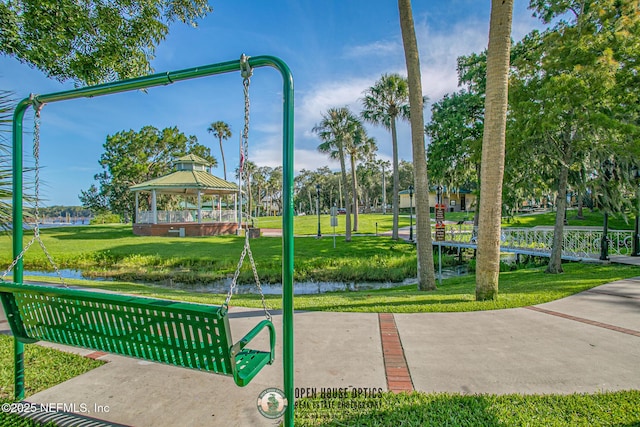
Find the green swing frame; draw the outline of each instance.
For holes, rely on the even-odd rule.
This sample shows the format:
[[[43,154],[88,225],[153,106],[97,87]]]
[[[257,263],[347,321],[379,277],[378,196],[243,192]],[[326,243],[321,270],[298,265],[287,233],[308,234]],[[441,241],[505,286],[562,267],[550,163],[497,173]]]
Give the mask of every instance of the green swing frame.
[[[41,340],[87,348],[231,376],[239,386],[245,386],[265,365],[273,363],[275,350],[275,328],[269,320],[263,320],[236,343],[232,342],[226,306],[213,306],[48,286],[23,285],[23,259],[19,257],[23,249],[23,230],[21,226],[13,226],[13,254],[17,261],[13,270],[13,282],[0,282],[0,297],[14,337],[14,379],[16,399],[24,399],[24,344]],[[252,69],[269,66],[279,71],[283,79],[283,247],[282,270],[283,294],[282,298],[284,394],[289,402],[283,418],[286,426],[293,425],[294,394],[293,363],[293,169],[293,78],[286,63],[274,56],[255,56],[246,60]],[[171,84],[179,81],[243,70],[242,59],[153,75],[26,98],[17,105],[13,117],[12,147],[13,161],[13,224],[23,224],[23,121],[26,110],[30,106],[85,97],[93,97]],[[270,351],[249,350],[246,345],[265,328],[269,334]]]

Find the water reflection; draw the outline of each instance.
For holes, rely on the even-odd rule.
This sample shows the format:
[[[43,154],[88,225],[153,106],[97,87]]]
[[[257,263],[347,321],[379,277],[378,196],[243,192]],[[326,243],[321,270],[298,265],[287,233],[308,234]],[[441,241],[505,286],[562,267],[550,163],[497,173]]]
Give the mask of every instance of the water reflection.
[[[388,289],[417,283],[417,278],[410,278],[398,283],[387,282],[383,283],[355,283],[333,282],[295,282],[294,287],[294,295],[300,295],[320,294],[329,292],[348,291],[354,292],[381,289]],[[219,282],[203,285],[186,285],[169,280],[161,283],[146,283],[146,285],[188,290],[196,292],[222,294],[228,293],[230,285],[230,278]],[[442,269],[442,278],[444,279],[468,274],[467,266],[458,266]],[[89,278],[83,276],[81,270],[61,269],[60,272],[63,278],[70,279],[108,280],[93,277]],[[282,284],[263,284],[262,288],[264,295],[282,295]],[[259,289],[254,285],[238,285],[235,289],[235,294],[257,294]],[[25,271],[24,276],[34,276],[58,278],[55,272]],[[439,278],[436,270],[436,279]]]

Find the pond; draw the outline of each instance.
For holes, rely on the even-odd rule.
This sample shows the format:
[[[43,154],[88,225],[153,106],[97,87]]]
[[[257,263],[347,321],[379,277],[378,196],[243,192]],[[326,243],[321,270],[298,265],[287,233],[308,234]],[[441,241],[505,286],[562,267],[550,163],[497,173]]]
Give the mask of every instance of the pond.
[[[368,283],[320,282],[295,282],[294,287],[294,295],[306,295],[340,291],[364,291],[378,289],[387,289],[417,283],[417,278],[409,278],[402,282]],[[228,279],[209,284],[201,285],[187,285],[175,282],[170,280],[158,283],[145,283],[151,286],[155,286],[189,290],[195,292],[222,294],[227,294],[231,280]],[[468,274],[467,266],[461,266],[442,268],[442,278],[456,277]],[[108,279],[85,278],[80,270],[63,269],[59,270],[63,278],[71,279],[108,280]],[[282,284],[263,284],[262,288],[264,295],[280,295],[282,291]],[[257,294],[258,290],[255,285],[237,285],[235,294]],[[24,276],[33,276],[57,278],[56,272],[24,271]],[[438,279],[437,269],[435,278]]]

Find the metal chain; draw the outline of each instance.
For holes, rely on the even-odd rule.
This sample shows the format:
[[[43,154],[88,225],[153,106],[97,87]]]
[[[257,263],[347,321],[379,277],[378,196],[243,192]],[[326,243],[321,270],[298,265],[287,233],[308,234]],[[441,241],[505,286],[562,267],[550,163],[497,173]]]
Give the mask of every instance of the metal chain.
[[[36,240],[42,249],[50,264],[54,268],[55,272],[58,277],[60,282],[66,287],[68,287],[57,265],[48,251],[41,238],[39,224],[40,174],[40,164],[39,160],[40,156],[40,128],[41,118],[40,113],[44,104],[39,102],[32,94],[31,98],[35,112],[34,117],[33,155],[34,161],[35,200],[34,207],[34,217],[35,221],[34,232],[34,236],[13,261],[9,267],[2,275],[2,281],[10,273],[18,262],[23,258],[25,254]]]
[[[250,78],[252,75],[252,69],[248,61],[249,57],[243,54],[240,59],[241,71],[241,75],[243,79],[244,105],[244,126],[242,136],[242,144],[243,164],[240,169],[241,182],[249,178],[245,168],[243,167],[248,161],[248,141],[250,118],[250,99],[249,94]],[[261,297],[262,305],[267,319],[271,320],[272,317],[267,307],[265,298],[255,263],[250,246],[248,218],[245,224],[245,243],[225,301],[223,306],[228,307],[230,301],[234,290],[237,286],[237,281],[245,258],[248,254],[255,282]]]
[[[270,320],[272,317],[267,307],[265,297],[262,289],[257,270],[252,254],[249,242],[249,235],[245,233],[245,244],[242,252],[228,292],[223,306],[228,308],[233,293],[236,287],[240,272],[246,256],[248,254],[255,282],[260,294],[263,309],[265,313],[265,317]]]
[[[243,54],[240,59],[241,63],[241,75],[243,79],[244,107],[244,124],[242,136],[243,167],[248,161],[248,147],[250,116],[250,98],[249,94],[250,80],[253,72],[248,62],[249,57]],[[246,168],[242,167],[241,170],[241,183],[250,178],[246,172]],[[248,229],[248,221],[245,225],[245,229]]]
[[[264,293],[263,292],[255,263],[251,250],[249,242],[249,235],[245,233],[245,244],[249,258],[253,273],[256,285],[259,291],[261,298],[262,305],[267,319],[271,320],[271,315],[267,307]]]

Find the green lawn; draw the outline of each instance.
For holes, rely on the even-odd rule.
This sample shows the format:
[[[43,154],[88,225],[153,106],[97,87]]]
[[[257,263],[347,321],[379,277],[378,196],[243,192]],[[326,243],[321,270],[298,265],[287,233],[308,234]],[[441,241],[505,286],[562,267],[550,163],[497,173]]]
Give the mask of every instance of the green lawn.
[[[57,264],[62,268],[82,270],[91,276],[112,277],[126,280],[163,281],[169,279],[184,283],[207,283],[233,276],[244,244],[244,238],[235,236],[196,237],[192,238],[134,236],[130,225],[100,225],[84,227],[65,227],[42,230],[42,238]],[[321,239],[302,237],[295,239],[296,281],[318,280],[345,281],[388,281],[397,282],[416,275],[415,246],[402,241],[393,241],[388,237],[354,237],[352,242],[346,243],[343,238],[337,238],[337,246],[333,249],[333,239],[329,237]],[[281,282],[281,261],[282,247],[280,238],[259,238],[251,241],[252,251],[257,264],[261,280],[267,283]],[[24,257],[25,270],[51,270],[46,257],[38,245],[34,245]],[[11,261],[11,238],[3,235],[0,239],[0,264],[9,265]],[[252,283],[253,277],[247,264],[240,277],[240,283]]]
[[[553,226],[555,222],[556,212],[545,212],[547,213],[521,215],[508,219],[503,220],[503,225],[511,227]],[[602,212],[596,211],[592,212],[588,209],[583,209],[583,219],[577,219],[577,209],[570,209],[567,213],[567,220],[568,226],[578,226],[603,227],[603,216]],[[623,216],[619,215],[610,215],[609,220],[609,229],[614,230],[633,230],[634,226],[634,220],[633,216],[627,217],[626,220]]]
[[[385,215],[379,214],[360,214],[358,220],[358,231],[353,233],[364,234],[376,234],[376,223],[378,234],[392,230],[393,216],[389,213]],[[318,218],[316,215],[294,216],[294,234],[299,235],[317,235],[318,225]],[[261,228],[282,229],[282,216],[275,217],[262,217],[256,218],[256,226]],[[333,228],[330,222],[330,215],[320,215],[321,234],[326,235],[333,234]],[[337,234],[345,234],[346,215],[338,215],[338,225],[335,230]],[[399,227],[410,226],[410,218],[408,214],[398,216]],[[353,228],[354,218],[352,214],[351,219]]]
[[[555,222],[556,212],[546,212],[545,213],[525,214],[518,215],[512,218],[503,218],[502,225],[508,227],[520,227],[553,226]],[[390,213],[385,215],[379,214],[360,214],[359,219],[359,228],[358,233],[367,234],[375,234],[377,222],[379,234],[392,229],[392,217]],[[603,214],[597,210],[592,212],[588,209],[583,209],[583,219],[577,219],[577,209],[570,209],[567,213],[568,226],[580,226],[603,227]],[[299,235],[317,235],[317,216],[310,215],[294,217],[294,234]],[[634,216],[625,217],[619,214],[615,215],[611,214],[609,218],[609,228],[613,230],[629,230],[634,228]],[[264,228],[281,229],[282,217],[261,217],[256,219],[256,226]],[[447,212],[444,220],[453,222],[464,221],[472,221],[475,213],[455,212]],[[321,215],[321,230],[323,234],[333,233],[333,229],[330,225],[330,215]],[[410,225],[410,217],[406,213],[399,216],[399,227],[405,227]],[[335,228],[338,234],[344,234],[344,227],[345,215],[338,215],[339,226]],[[430,218],[435,219],[432,213]]]
[[[358,231],[353,233],[364,234],[376,234],[376,223],[378,233],[388,232],[392,230],[393,215],[390,212],[384,215],[382,214],[359,214]],[[294,234],[299,235],[317,235],[318,225],[318,218],[316,215],[294,216]],[[262,217],[256,218],[255,226],[263,228],[276,229],[282,229],[282,217],[279,216],[275,217]],[[330,224],[330,215],[320,215],[321,234],[326,235],[333,234],[333,228]],[[467,214],[463,212],[446,213],[446,220],[450,221],[473,220],[473,214]],[[403,213],[398,217],[399,227],[406,227],[410,226],[411,220],[409,213]],[[338,225],[336,228],[336,233],[344,235],[345,229],[345,215],[338,215]],[[412,221],[415,227],[415,215]],[[430,217],[434,218],[433,213]]]
[[[32,395],[104,364],[102,361],[98,361],[73,354],[61,352],[37,345],[25,345],[25,364],[26,368],[25,391],[26,396]],[[14,393],[13,382],[13,338],[5,335],[0,335],[0,398],[5,399],[12,398]]]
[[[394,426],[417,427],[427,426],[484,427],[530,426],[535,427],[559,427],[640,426],[640,390],[604,393],[561,395],[466,395],[441,393],[431,394],[415,392],[408,394],[383,393],[373,398],[324,399],[316,398],[306,398],[296,401],[295,423],[300,426],[360,426],[381,427]]]
[[[33,344],[25,346],[25,397],[29,396],[68,380],[104,364],[104,362],[91,359],[77,355],[58,351],[53,349]],[[0,335],[0,404],[12,403],[14,390],[13,361],[13,337]],[[0,425],[16,427],[31,427],[40,426],[41,424],[21,417],[13,413],[2,411],[0,415]],[[53,423],[45,425],[53,426]]]

